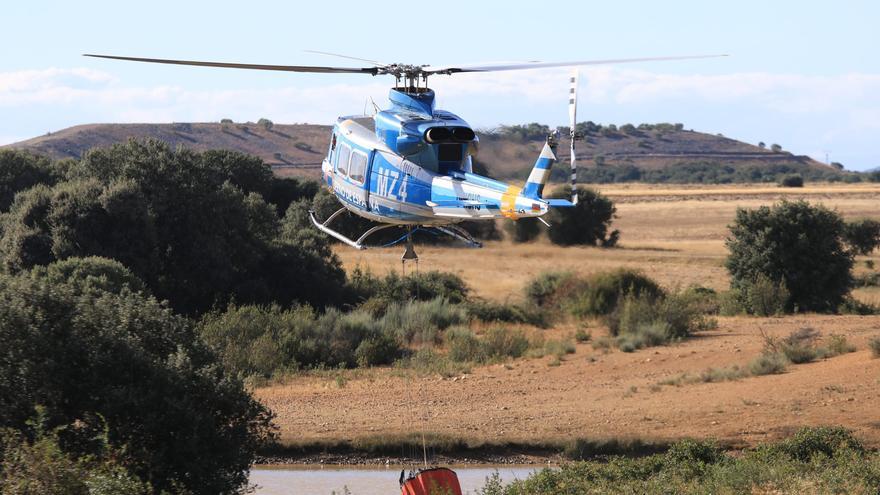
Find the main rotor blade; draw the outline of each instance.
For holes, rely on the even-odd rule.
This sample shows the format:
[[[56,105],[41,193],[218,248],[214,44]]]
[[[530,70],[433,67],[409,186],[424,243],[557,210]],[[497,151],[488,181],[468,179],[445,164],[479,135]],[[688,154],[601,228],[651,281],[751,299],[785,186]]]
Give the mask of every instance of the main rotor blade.
[[[350,68],[310,66],[269,65],[214,62],[160,59],[117,56],[90,54],[84,54],[84,56],[91,57],[109,59],[152,63],[197,66],[260,70],[298,72],[325,73],[357,73],[375,75],[379,72],[376,67],[358,68]]]
[[[616,59],[558,62],[533,62],[514,64],[492,64],[448,66],[427,66],[421,68],[426,74],[447,74],[467,72],[485,72],[518,70],[559,67],[596,65],[626,63],[653,61],[665,61],[710,58],[727,56],[725,53],[716,55],[704,55],[682,56],[635,58],[625,59]]]
[[[359,61],[368,62],[377,66],[385,66],[389,64],[373,60],[356,57],[340,54],[329,52],[313,50],[303,50],[303,52],[310,53],[318,54],[337,57],[342,58]]]

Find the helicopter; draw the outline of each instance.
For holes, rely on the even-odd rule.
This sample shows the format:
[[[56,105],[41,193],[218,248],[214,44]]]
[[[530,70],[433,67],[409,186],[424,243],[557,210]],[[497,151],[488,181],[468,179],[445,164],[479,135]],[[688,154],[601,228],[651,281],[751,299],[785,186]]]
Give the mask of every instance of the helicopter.
[[[544,198],[543,193],[553,165],[557,160],[558,131],[549,134],[524,185],[520,187],[474,173],[473,160],[479,150],[479,139],[472,127],[458,115],[435,107],[436,94],[427,84],[429,76],[610,64],[709,58],[726,55],[703,55],[554,62],[492,63],[488,64],[431,66],[381,62],[327,52],[309,51],[374,64],[367,67],[271,65],[162,59],[90,54],[84,56],[118,60],[166,64],[293,72],[334,73],[394,76],[395,83],[388,95],[390,107],[370,115],[340,116],[334,123],[326,156],[322,162],[322,179],[343,205],[326,219],[318,219],[314,211],[309,212],[311,221],[317,229],[357,249],[367,249],[366,240],[378,231],[394,227],[405,227],[407,247],[404,259],[416,259],[411,237],[415,228],[430,228],[458,239],[470,246],[481,247],[481,243],[457,224],[467,220],[519,219],[535,217],[549,226],[541,217],[554,208],[567,208],[577,205],[577,173],[575,141],[582,138],[576,131],[578,72],[574,71],[570,79],[568,111],[570,135],[571,199]],[[377,223],[354,240],[332,227],[333,222],[346,210]]]

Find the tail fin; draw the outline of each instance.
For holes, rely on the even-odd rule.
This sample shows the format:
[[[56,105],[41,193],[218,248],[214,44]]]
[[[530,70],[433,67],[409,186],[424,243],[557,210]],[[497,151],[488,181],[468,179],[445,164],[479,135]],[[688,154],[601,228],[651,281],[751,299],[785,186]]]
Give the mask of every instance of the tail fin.
[[[541,199],[544,187],[549,177],[553,163],[557,160],[553,147],[551,145],[551,138],[548,138],[537,160],[521,193],[523,197],[534,199]]]

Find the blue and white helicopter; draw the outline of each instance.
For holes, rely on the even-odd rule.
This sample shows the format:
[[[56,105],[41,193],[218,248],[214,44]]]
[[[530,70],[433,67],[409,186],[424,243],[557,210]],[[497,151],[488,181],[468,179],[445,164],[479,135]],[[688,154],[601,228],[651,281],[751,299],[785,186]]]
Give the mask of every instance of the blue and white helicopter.
[[[346,73],[394,76],[395,84],[389,92],[390,108],[368,115],[339,116],[333,128],[327,155],[322,164],[322,177],[344,206],[322,221],[311,211],[311,220],[318,229],[357,249],[365,249],[367,239],[378,231],[391,227],[404,226],[407,230],[407,257],[416,258],[411,242],[411,232],[418,227],[434,228],[478,248],[481,244],[457,224],[466,220],[486,220],[542,217],[552,208],[573,206],[577,203],[575,142],[580,136],[576,135],[577,71],[571,76],[569,103],[571,182],[571,200],[543,198],[543,191],[556,158],[557,132],[549,135],[524,186],[515,186],[473,173],[472,159],[477,154],[479,139],[467,122],[455,114],[435,107],[435,92],[427,86],[428,76],[475,72],[485,72],[715,57],[724,55],[707,55],[562,62],[538,62],[441,66],[390,64],[324,52],[312,52],[368,62],[375,65],[360,68],[343,67],[266,65],[127,57],[104,55],[85,55],[91,57],[169,64],[295,72]],[[335,230],[330,225],[346,210],[378,223],[355,240]]]

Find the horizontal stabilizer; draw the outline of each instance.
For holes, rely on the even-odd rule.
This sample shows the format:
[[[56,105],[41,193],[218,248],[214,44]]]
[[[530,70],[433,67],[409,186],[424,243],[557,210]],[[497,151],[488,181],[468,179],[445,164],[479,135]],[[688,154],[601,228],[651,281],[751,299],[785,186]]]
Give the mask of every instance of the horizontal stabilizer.
[[[573,207],[576,205],[569,200],[563,199],[544,199],[550,207]]]

